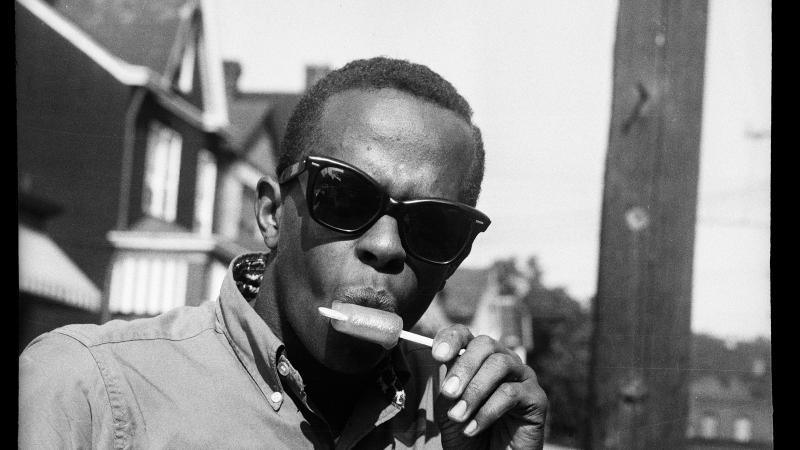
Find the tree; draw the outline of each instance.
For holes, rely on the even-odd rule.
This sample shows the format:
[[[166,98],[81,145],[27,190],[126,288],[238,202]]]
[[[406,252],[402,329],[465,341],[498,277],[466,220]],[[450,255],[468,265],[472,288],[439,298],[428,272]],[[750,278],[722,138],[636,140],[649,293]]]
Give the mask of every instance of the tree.
[[[576,446],[581,443],[587,411],[588,372],[591,331],[591,319],[588,311],[575,300],[562,288],[547,288],[541,281],[542,272],[535,257],[531,257],[528,262],[527,278],[529,283],[529,289],[523,298],[523,302],[531,311],[534,342],[534,348],[528,355],[528,363],[536,372],[540,384],[547,394],[550,405],[548,416],[549,425],[548,440],[552,442]]]

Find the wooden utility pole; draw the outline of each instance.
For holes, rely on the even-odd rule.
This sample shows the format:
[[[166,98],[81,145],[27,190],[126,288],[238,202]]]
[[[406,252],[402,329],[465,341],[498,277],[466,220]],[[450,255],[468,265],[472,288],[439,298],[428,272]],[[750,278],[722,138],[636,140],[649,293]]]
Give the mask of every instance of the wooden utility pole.
[[[594,449],[621,449],[682,448],[688,407],[687,372],[691,340],[690,318],[693,250],[696,212],[705,47],[707,0],[620,0],[614,54],[613,98],[603,202],[598,287],[594,308],[595,331],[590,376],[590,420],[586,447]]]

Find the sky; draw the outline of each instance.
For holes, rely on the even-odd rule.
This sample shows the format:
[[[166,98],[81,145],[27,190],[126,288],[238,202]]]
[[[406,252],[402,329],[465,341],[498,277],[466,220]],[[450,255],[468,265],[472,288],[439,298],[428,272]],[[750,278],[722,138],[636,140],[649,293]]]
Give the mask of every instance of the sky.
[[[486,152],[486,172],[478,207],[493,219],[490,229],[478,237],[464,267],[486,267],[499,258],[515,257],[520,265],[533,255],[538,259],[546,286],[564,288],[572,297],[586,305],[596,290],[603,175],[612,97],[613,49],[618,3],[610,0],[531,1],[511,0],[499,3],[474,0],[393,2],[385,0],[317,1],[215,0],[211,25],[217,32],[221,57],[240,61],[243,70],[239,88],[245,91],[298,92],[304,88],[306,64],[320,64],[339,67],[352,59],[383,55],[424,63],[453,83],[474,109],[474,122],[482,129]],[[699,193],[694,270],[692,326],[695,331],[711,333],[734,340],[770,335],[769,294],[771,3],[767,0],[710,0],[709,11]]]

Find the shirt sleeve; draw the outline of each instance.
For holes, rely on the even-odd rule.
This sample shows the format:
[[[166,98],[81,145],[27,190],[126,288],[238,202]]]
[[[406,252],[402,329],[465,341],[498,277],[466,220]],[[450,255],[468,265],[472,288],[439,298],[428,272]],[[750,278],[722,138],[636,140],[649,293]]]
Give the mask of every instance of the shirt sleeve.
[[[98,367],[88,348],[73,338],[57,332],[49,332],[35,339],[19,357],[18,444],[20,449],[37,448],[92,448],[93,427],[92,418],[102,414],[108,405],[103,405],[97,393],[104,393],[104,384]]]

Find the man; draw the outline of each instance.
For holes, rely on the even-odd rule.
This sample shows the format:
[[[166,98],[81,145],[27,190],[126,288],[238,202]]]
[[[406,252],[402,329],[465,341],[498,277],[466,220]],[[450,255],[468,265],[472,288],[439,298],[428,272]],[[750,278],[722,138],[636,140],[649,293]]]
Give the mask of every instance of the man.
[[[541,448],[547,401],[532,372],[515,354],[487,336],[473,337],[465,326],[452,326],[436,334],[432,348],[403,341],[391,350],[337,331],[317,310],[336,301],[385,310],[399,315],[410,329],[467,254],[476,235],[488,226],[488,218],[475,209],[483,171],[483,144],[467,103],[447,81],[423,66],[384,57],[352,62],[318,82],[301,100],[289,122],[276,178],[266,177],[259,182],[256,218],[269,254],[242,255],[232,263],[217,302],[177,309],[152,319],[66,327],[37,338],[20,357],[20,443],[22,447],[243,448]]]

